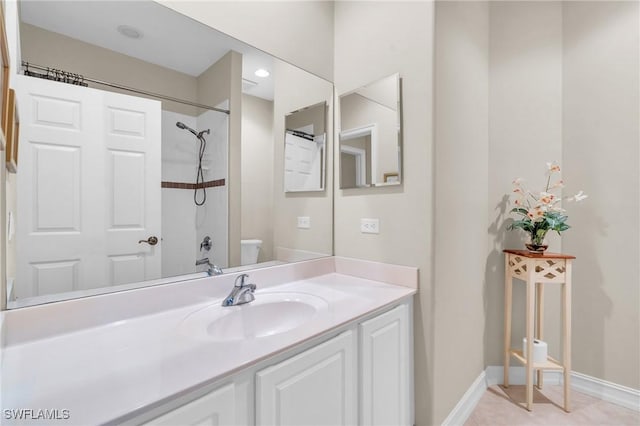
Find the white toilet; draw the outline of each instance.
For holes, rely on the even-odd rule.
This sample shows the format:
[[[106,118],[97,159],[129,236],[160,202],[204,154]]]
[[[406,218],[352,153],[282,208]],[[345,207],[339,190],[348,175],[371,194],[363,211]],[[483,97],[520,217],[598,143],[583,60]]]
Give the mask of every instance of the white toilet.
[[[246,240],[241,240],[241,265],[249,265],[258,263],[258,258],[262,242],[262,240],[254,239],[250,239]]]

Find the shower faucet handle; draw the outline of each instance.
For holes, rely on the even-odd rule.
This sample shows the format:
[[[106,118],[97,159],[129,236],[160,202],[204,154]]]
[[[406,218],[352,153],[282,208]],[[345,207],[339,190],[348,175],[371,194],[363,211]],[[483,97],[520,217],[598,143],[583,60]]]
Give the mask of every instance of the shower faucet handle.
[[[200,245],[200,250],[203,250],[210,251],[212,247],[212,241],[210,237],[206,235]]]

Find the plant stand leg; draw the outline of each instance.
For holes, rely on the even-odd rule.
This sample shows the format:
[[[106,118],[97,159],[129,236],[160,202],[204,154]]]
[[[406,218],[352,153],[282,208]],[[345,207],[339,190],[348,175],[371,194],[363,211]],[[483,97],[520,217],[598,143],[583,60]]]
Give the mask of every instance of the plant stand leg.
[[[505,387],[509,387],[509,377],[510,355],[511,327],[512,305],[512,288],[513,280],[510,272],[509,261],[509,254],[505,254],[505,275],[504,314],[504,378],[503,383]]]
[[[535,278],[534,274],[535,266],[534,262],[529,260],[527,263],[527,272],[528,278],[526,284],[526,336],[527,340],[526,351],[526,406],[527,410],[532,411],[533,407],[533,373],[534,369],[533,354],[534,324],[535,296]]]
[[[544,316],[544,283],[536,283],[536,312],[536,332],[535,334],[537,339],[543,340]],[[543,385],[543,370],[538,369],[537,374],[537,385],[538,389],[542,389]]]

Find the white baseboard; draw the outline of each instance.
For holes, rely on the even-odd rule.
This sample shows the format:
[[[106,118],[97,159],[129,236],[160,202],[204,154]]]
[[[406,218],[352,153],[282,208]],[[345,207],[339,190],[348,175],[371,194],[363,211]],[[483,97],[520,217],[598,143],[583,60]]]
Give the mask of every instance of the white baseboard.
[[[571,372],[571,388],[575,390],[611,403],[618,405],[640,412],[640,390],[634,389],[576,372]]]
[[[487,386],[502,384],[504,381],[504,366],[489,366],[485,369],[487,380]],[[509,369],[509,380],[510,384],[518,385],[522,385],[526,384],[525,368],[521,366],[511,366]],[[558,385],[562,384],[562,374],[558,371],[544,371],[543,377],[544,383],[552,385]]]
[[[475,408],[488,387],[487,383],[486,370],[479,375],[441,425],[463,425]]]
[[[611,403],[640,412],[640,390],[630,388],[576,372],[571,372],[571,388],[575,390]],[[444,421],[442,425],[463,425],[472,413],[488,387],[503,383],[504,370],[503,366],[488,366],[475,380]],[[510,384],[519,385],[525,385],[525,367],[518,366],[509,368]],[[557,385],[563,385],[563,374],[558,371],[544,371],[544,384]]]

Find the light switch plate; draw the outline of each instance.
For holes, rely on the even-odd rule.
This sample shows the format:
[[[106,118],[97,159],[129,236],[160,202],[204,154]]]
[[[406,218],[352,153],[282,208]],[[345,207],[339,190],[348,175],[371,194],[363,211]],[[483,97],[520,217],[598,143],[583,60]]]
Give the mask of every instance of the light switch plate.
[[[379,219],[375,218],[361,218],[360,229],[362,233],[379,234]]]
[[[310,217],[306,216],[301,216],[297,217],[297,227],[300,229],[309,229],[310,227]]]

